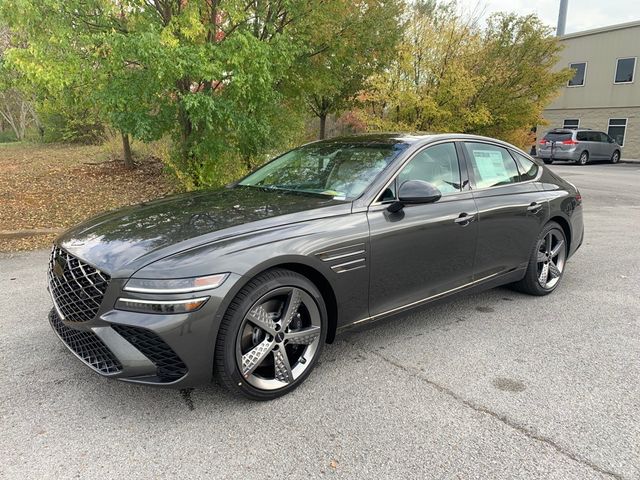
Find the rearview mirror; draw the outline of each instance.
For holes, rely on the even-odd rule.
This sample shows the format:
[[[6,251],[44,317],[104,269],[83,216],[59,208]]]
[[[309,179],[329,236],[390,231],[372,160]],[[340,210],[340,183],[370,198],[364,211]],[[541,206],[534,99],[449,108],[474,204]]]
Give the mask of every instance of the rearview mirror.
[[[440,199],[442,195],[439,189],[434,185],[428,182],[420,180],[407,180],[401,184],[398,195],[399,201],[405,204],[423,204],[436,202]]]

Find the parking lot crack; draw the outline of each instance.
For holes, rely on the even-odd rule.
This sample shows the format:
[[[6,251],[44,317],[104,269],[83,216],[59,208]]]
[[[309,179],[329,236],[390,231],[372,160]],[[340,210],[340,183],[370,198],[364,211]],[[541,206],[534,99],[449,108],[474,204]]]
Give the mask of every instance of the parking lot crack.
[[[419,370],[402,364],[376,351],[365,351],[356,344],[348,340],[344,339],[345,342],[366,353],[370,353],[376,356],[385,362],[397,368],[429,385],[441,393],[445,394],[459,403],[479,413],[488,415],[520,433],[532,440],[543,443],[569,459],[593,470],[598,473],[620,480],[625,480],[622,475],[606,469],[579,455],[567,450],[550,438],[535,432],[519,424],[505,415],[494,411],[469,399],[465,398],[449,388],[438,383],[433,380],[428,378]]]

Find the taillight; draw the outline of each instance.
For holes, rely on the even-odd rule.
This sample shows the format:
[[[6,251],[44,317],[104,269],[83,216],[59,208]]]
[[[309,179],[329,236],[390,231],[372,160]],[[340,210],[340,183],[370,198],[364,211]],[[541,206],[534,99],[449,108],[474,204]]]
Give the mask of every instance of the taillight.
[[[545,140],[544,138],[540,140],[539,144],[542,145],[546,145],[548,143],[546,139]]]
[[[562,144],[565,145],[577,145],[579,142],[572,139],[568,139],[570,140],[566,140],[562,141]]]

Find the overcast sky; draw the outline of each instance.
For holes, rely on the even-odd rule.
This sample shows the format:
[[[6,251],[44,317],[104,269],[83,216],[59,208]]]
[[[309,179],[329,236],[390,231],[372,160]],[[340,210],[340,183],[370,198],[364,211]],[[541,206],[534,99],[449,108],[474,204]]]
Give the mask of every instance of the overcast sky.
[[[566,33],[568,33],[633,21],[640,20],[640,0],[569,0],[569,5],[567,18]],[[461,9],[468,11],[472,11],[477,8],[484,11],[484,18],[495,12],[502,11],[514,12],[523,15],[534,13],[546,23],[554,27],[556,26],[560,0],[458,0]]]

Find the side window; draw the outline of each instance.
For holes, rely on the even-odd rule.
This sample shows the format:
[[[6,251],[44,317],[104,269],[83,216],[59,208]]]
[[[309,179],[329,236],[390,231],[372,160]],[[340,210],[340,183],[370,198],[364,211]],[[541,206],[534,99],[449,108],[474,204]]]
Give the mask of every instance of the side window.
[[[520,172],[520,177],[521,181],[531,180],[535,178],[538,173],[539,167],[536,163],[524,156],[516,152],[512,152],[513,156],[516,161],[518,168]]]
[[[579,132],[577,132],[576,137],[577,141],[588,141],[588,137],[587,132],[581,131]]]
[[[599,137],[599,141],[603,143],[608,143],[609,138],[608,135],[603,132],[598,132]]]
[[[519,174],[514,160],[506,149],[494,145],[479,143],[465,142],[464,145],[470,161],[474,174],[476,188],[484,188],[504,185],[519,182]]]
[[[623,58],[617,59],[615,76],[614,83],[618,84],[621,83],[632,83],[634,79],[636,59],[636,57],[630,57],[628,58]]]
[[[584,86],[585,82],[586,66],[586,62],[578,62],[576,63],[570,63],[570,68],[575,70],[574,77],[568,81],[568,87],[580,86]]]
[[[461,190],[461,178],[457,154],[454,143],[445,143],[426,148],[421,151],[402,169],[397,178],[397,183],[398,187],[404,182],[410,180],[422,180],[433,184],[444,194],[457,192]]]

